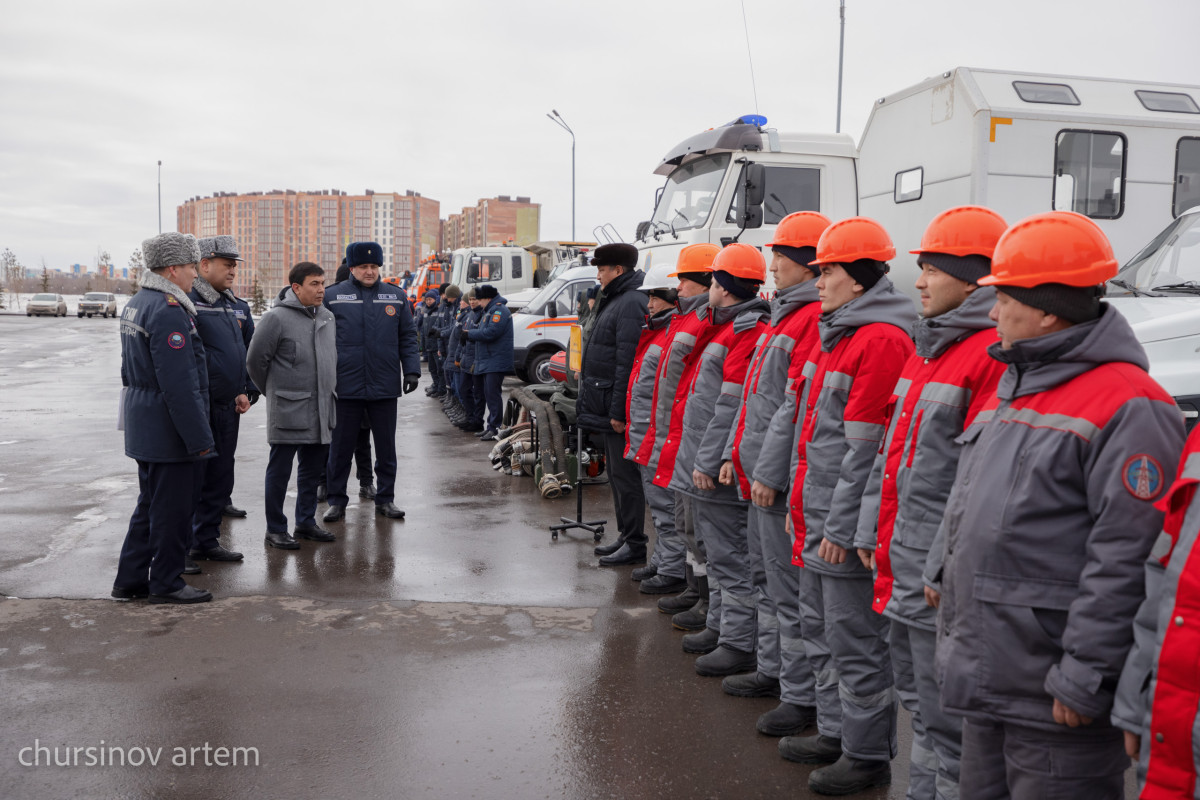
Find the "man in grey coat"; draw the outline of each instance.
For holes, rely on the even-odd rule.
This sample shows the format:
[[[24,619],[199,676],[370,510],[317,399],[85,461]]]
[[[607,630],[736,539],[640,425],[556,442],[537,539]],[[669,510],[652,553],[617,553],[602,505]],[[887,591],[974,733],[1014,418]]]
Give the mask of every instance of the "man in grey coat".
[[[336,423],[335,402],[337,363],[334,316],[322,303],[325,289],[324,271],[312,262],[296,263],[289,275],[291,286],[281,302],[261,319],[248,349],[247,370],[255,385],[261,388],[267,398],[269,459],[265,480],[265,501],[267,522],[266,545],[283,549],[300,549],[296,537],[322,542],[335,541],[335,537],[316,523],[317,490]],[[283,506],[294,459],[298,458],[295,538],[289,534]]]

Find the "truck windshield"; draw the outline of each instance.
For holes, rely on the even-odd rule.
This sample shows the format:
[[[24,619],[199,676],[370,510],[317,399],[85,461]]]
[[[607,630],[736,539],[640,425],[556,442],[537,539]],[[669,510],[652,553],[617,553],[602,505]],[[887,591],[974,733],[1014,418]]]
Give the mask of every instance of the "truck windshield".
[[[1115,296],[1140,293],[1157,295],[1200,294],[1200,213],[1188,213],[1178,218],[1127,263],[1110,283],[1109,294]]]
[[[546,301],[554,295],[567,281],[563,278],[555,278],[542,287],[527,304],[525,308],[525,313],[538,314],[542,314]]]
[[[676,169],[668,178],[652,220],[654,228],[664,231],[672,228],[677,231],[703,227],[709,220],[718,192],[731,157],[729,154],[719,154],[697,160]]]

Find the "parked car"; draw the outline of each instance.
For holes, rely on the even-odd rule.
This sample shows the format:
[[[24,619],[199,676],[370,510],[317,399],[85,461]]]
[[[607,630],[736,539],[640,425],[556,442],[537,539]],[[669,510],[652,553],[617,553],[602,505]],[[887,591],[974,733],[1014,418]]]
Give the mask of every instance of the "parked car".
[[[92,317],[95,313],[104,317],[117,317],[117,307],[115,295],[111,293],[97,292],[90,292],[85,294],[78,304],[78,317]]]
[[[61,294],[40,293],[34,295],[27,303],[26,308],[27,316],[40,315],[67,316],[67,309],[66,302]]]

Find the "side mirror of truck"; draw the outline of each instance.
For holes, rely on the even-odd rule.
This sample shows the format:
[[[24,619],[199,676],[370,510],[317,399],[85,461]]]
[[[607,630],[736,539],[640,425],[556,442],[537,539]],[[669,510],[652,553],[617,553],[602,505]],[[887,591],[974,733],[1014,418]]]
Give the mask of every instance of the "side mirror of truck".
[[[742,229],[754,229],[762,226],[764,217],[762,207],[765,197],[765,168],[762,164],[750,163],[745,166],[737,190],[736,206],[741,210],[738,221],[739,225]]]
[[[480,279],[480,266],[479,262],[472,262],[468,265],[467,274],[467,282],[478,282]]]
[[[555,319],[558,317],[557,302],[553,301],[547,305],[546,312],[546,316],[551,319]]]
[[[651,221],[642,221],[637,224],[635,235],[635,240],[644,240],[648,234],[651,226]]]

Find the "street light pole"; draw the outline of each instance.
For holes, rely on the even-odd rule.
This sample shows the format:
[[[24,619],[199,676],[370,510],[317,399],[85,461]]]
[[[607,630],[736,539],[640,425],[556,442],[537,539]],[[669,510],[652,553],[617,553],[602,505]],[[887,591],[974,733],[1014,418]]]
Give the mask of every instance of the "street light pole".
[[[546,114],[551,121],[558,125],[570,134],[572,142],[572,241],[576,241],[576,228],[575,224],[576,212],[576,190],[575,147],[575,136],[573,131],[561,116],[556,110],[552,110],[552,114]]]
[[[163,233],[162,232],[161,207],[161,167],[162,163],[160,159],[157,163],[158,165],[158,224],[159,234]]]
[[[837,97],[836,132],[841,133],[842,88],[845,22],[845,0],[840,0],[839,14],[840,18],[839,55],[838,74]]]

